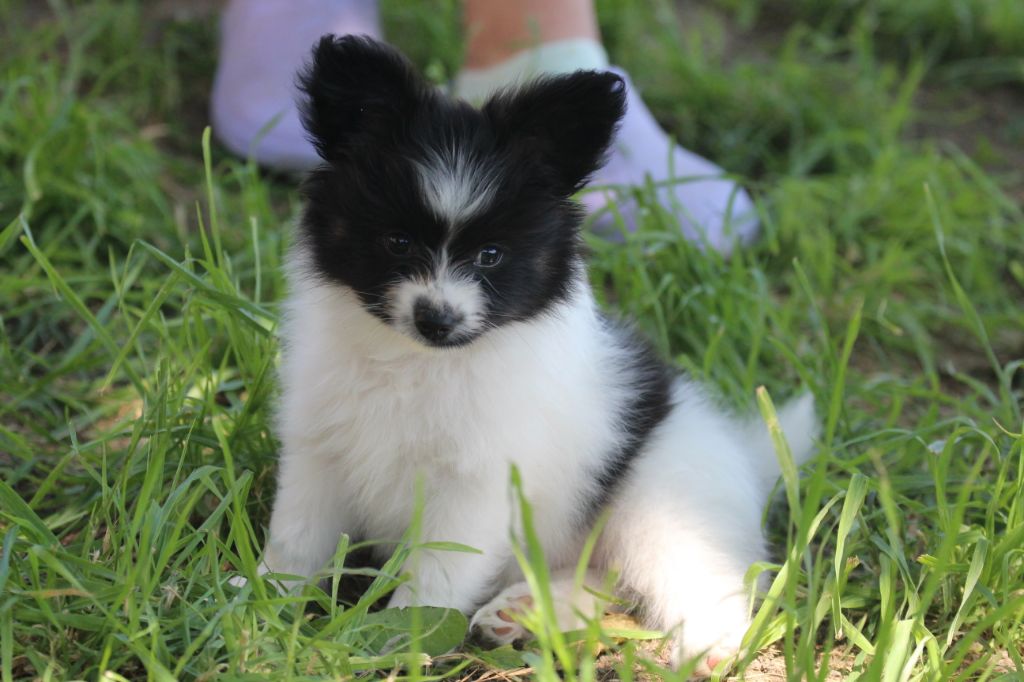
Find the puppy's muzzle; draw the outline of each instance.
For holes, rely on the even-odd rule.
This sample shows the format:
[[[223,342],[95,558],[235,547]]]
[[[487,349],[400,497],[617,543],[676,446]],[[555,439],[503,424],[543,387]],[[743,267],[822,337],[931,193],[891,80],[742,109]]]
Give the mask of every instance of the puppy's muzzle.
[[[451,337],[454,331],[463,320],[463,316],[445,305],[437,306],[426,299],[420,299],[414,304],[413,319],[417,331],[428,341],[437,344],[443,343]]]

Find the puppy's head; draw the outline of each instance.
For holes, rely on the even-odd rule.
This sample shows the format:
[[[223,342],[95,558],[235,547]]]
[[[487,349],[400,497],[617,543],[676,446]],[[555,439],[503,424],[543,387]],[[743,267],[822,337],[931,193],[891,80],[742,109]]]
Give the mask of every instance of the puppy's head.
[[[393,49],[367,38],[324,36],[314,50],[311,64],[301,76],[303,122],[324,163],[312,173],[306,185],[307,204],[300,232],[319,276],[351,289],[369,312],[391,327],[426,346],[440,347],[465,345],[492,328],[537,316],[570,294],[580,275],[578,206],[570,199],[599,165],[624,108],[624,82],[612,73],[586,72],[548,78],[494,96],[480,109],[444,97],[417,75],[409,63]]]

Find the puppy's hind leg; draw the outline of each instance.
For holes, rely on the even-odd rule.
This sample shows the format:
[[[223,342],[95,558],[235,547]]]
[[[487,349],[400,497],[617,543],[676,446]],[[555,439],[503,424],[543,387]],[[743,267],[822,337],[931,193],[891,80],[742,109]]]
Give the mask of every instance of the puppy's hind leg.
[[[678,664],[699,655],[707,657],[697,671],[707,673],[721,660],[738,652],[749,623],[747,590],[744,585],[744,576],[750,562],[746,551],[736,551],[725,545],[727,540],[688,523],[675,522],[665,517],[678,510],[671,503],[647,498],[648,508],[636,510],[607,530],[607,540],[617,546],[605,550],[611,563],[620,566],[620,590],[639,597],[644,620],[672,635],[673,663]],[[756,536],[747,539],[759,547],[759,540]]]
[[[601,565],[619,569],[621,590],[638,596],[647,622],[673,635],[673,664],[679,664],[697,656],[703,657],[696,672],[706,675],[723,659],[738,653],[749,623],[748,594],[743,578],[750,565],[764,556],[760,524],[764,493],[737,442],[722,417],[698,404],[672,418],[641,454],[612,503],[612,513],[598,546]]]

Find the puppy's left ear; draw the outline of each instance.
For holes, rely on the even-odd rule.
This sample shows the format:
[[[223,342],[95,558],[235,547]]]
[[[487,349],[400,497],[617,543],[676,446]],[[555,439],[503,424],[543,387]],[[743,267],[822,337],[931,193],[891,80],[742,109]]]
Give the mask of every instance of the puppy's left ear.
[[[555,189],[564,196],[570,195],[584,186],[592,173],[603,165],[604,155],[626,107],[625,81],[615,73],[592,71],[578,71],[567,75],[541,78],[519,89],[499,92],[485,104],[482,111],[491,121],[500,138],[511,144],[525,144],[534,148],[548,167],[554,171],[558,185]]]

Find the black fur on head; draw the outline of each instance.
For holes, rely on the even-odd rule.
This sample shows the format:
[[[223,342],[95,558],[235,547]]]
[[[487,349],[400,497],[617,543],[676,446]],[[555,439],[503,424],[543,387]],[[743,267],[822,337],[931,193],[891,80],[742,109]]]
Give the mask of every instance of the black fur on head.
[[[570,198],[599,166],[626,104],[623,79],[611,73],[583,71],[544,79],[496,94],[480,109],[446,97],[421,78],[405,58],[388,46],[363,36],[322,37],[306,70],[300,76],[302,120],[325,164],[312,172],[305,186],[307,204],[299,235],[320,277],[354,290],[367,310],[425,345],[446,346],[466,344],[488,329],[535,316],[570,294],[579,272],[580,207]]]

